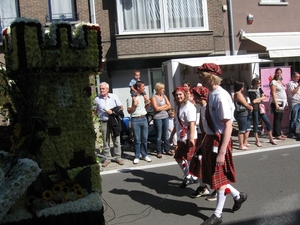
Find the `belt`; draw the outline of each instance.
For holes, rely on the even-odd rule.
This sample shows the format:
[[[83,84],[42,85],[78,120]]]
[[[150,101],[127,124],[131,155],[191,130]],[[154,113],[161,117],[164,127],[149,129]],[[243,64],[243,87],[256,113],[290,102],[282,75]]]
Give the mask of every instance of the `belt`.
[[[146,117],[146,115],[142,115],[140,116],[132,117],[132,119],[142,118]]]

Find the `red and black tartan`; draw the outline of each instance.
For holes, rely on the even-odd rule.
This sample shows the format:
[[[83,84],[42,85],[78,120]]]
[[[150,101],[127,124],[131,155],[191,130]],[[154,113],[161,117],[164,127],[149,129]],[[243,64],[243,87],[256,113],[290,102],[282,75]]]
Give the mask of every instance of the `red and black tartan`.
[[[202,154],[202,161],[201,159],[202,167],[202,178],[203,182],[209,184],[212,189],[217,189],[224,185],[236,182],[236,173],[234,167],[232,155],[232,140],[231,138],[226,149],[226,152],[224,165],[220,166],[216,166],[216,159],[218,154],[213,152],[213,148],[214,142],[219,141],[219,138],[215,135],[206,135],[205,139],[203,143]],[[220,142],[219,146],[222,144]]]
[[[192,159],[190,163],[189,172],[190,174],[199,178],[202,178],[201,169],[201,162],[198,158],[198,155],[195,155]],[[199,148],[203,138],[204,138],[205,134],[203,133],[198,133],[198,136],[196,144],[196,149],[195,154],[198,149]]]
[[[185,159],[189,161],[192,159],[196,149],[196,146],[190,147],[188,146],[187,142],[178,141],[177,144],[177,149],[175,151],[174,158],[180,160]],[[195,143],[197,142],[197,139],[194,139]]]

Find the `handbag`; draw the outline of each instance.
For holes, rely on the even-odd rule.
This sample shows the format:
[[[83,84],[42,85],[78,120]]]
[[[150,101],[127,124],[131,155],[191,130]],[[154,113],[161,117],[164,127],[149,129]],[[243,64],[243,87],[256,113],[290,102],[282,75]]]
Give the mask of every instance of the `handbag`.
[[[262,114],[266,113],[264,104],[259,104],[259,113]]]
[[[235,108],[236,112],[243,112],[247,111],[247,109],[244,105],[237,103],[239,102],[234,101],[235,105]]]

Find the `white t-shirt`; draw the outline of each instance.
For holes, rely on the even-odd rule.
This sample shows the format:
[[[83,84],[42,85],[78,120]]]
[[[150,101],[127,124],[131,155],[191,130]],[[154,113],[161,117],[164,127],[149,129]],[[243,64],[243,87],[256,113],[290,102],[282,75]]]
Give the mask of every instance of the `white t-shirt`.
[[[203,105],[205,106],[200,106],[200,112],[199,114],[201,115],[199,115],[201,118],[202,125],[204,130],[204,133],[206,133],[206,130],[208,126],[207,127],[206,117],[205,119],[206,108],[207,104]],[[199,120],[198,133],[202,133],[201,129],[200,128],[200,118]]]
[[[178,120],[180,119],[181,120],[183,125],[187,127],[189,126],[189,122],[196,122],[196,107],[189,101],[185,104],[181,104],[178,111]],[[185,136],[182,139],[181,136],[182,127],[179,121],[176,122],[176,130],[178,141],[185,141],[189,139],[190,139],[190,130],[188,129]],[[197,139],[197,135],[196,126],[195,124],[194,139]]]
[[[211,115],[214,126],[215,132],[219,132],[217,133],[223,134],[225,128],[223,123],[222,120],[227,119],[231,119],[229,120],[233,121],[234,115],[233,116],[235,108],[231,97],[227,91],[225,90],[220,86],[219,86],[209,94],[209,103],[208,103],[210,114]],[[205,129],[207,132],[207,134],[214,134],[214,132],[209,129],[208,125],[206,124],[207,127]]]

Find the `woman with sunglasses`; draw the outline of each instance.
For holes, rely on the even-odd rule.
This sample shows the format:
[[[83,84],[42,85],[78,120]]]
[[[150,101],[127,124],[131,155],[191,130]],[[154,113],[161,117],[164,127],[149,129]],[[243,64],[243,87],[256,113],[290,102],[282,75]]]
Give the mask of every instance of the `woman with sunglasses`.
[[[248,90],[249,97],[253,107],[252,115],[253,125],[253,131],[255,139],[255,143],[257,147],[262,147],[262,145],[259,139],[258,134],[258,117],[260,117],[264,123],[266,127],[268,136],[269,136],[269,143],[274,144],[272,145],[277,145],[273,138],[272,131],[272,126],[266,114],[267,113],[261,113],[260,110],[260,104],[264,104],[262,103],[266,98],[266,97],[263,91],[260,86],[261,82],[259,78],[253,78],[251,82],[251,89]]]

